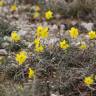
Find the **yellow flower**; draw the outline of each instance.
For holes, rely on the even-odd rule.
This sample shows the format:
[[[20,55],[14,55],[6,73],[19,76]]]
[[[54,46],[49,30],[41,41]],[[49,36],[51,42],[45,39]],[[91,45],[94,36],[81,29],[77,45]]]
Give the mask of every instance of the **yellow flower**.
[[[38,38],[37,37],[34,41],[35,46],[36,45],[39,45],[40,43],[40,39]]]
[[[46,38],[48,37],[48,27],[46,27],[38,26],[37,29],[36,35],[37,37]]]
[[[35,19],[40,17],[40,13],[38,12],[34,12],[33,15],[34,20]]]
[[[41,37],[43,38],[47,38],[48,36],[48,27],[47,27],[43,28],[43,29],[41,33]]]
[[[18,35],[16,31],[14,31],[11,33],[11,37],[12,41],[16,42],[20,41],[21,38],[19,34]]]
[[[28,77],[30,78],[34,77],[35,73],[33,69],[31,68],[29,68],[28,73]]]
[[[19,52],[21,53],[16,54],[16,59],[15,57],[16,60],[19,64],[23,64],[27,58],[27,53],[23,51]]]
[[[44,47],[40,44],[41,45],[36,45],[35,47],[35,51],[38,52],[43,52],[44,51]]]
[[[90,39],[96,39],[96,32],[94,31],[90,31],[88,34],[88,35]]]
[[[0,7],[4,6],[5,2],[1,0],[0,3]]]
[[[53,12],[50,10],[45,13],[45,17],[48,21],[49,20],[53,18]]]
[[[85,44],[81,44],[79,48],[82,49],[86,49],[87,47],[87,45]]]
[[[70,32],[70,37],[74,39],[76,39],[78,37],[79,33],[78,29],[74,27],[73,26],[69,32]]]
[[[11,5],[11,9],[10,7],[11,11],[16,11],[17,9],[17,8],[16,4]]]
[[[36,31],[38,32],[36,33],[41,33],[43,29],[43,27],[42,26],[38,26]]]
[[[64,40],[60,42],[60,48],[65,49],[66,49],[70,46],[69,45],[66,40]]]
[[[94,81],[92,77],[93,76],[87,76],[89,77],[85,77],[84,80],[85,85],[89,86],[94,83]]]

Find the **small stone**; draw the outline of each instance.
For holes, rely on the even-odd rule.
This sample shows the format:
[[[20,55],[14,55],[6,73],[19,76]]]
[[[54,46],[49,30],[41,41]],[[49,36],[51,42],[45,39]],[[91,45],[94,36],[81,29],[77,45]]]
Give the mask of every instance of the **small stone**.
[[[1,44],[2,48],[5,48],[9,46],[9,43],[5,42]]]
[[[58,27],[55,23],[52,27],[52,30],[58,30]]]
[[[27,31],[21,30],[17,33],[19,33],[19,35],[24,36],[27,34]]]
[[[56,96],[58,95],[52,94],[50,95],[52,96]]]
[[[60,19],[61,17],[61,15],[59,14],[57,14],[55,15],[56,19]]]
[[[83,22],[82,21],[81,26],[85,28],[89,31],[92,31],[94,24],[90,22],[90,23]]]
[[[33,44],[34,43],[29,43],[28,48],[31,48]]]
[[[78,23],[76,22],[78,21],[74,20],[70,23],[74,26]]]
[[[7,51],[4,49],[0,49],[0,55],[5,56],[7,55]]]
[[[5,35],[3,39],[6,41],[10,41],[10,37],[6,36]]]
[[[43,23],[44,28],[45,27],[49,25],[48,24],[45,20]]]
[[[61,24],[60,27],[61,30],[64,30],[65,29],[65,25],[63,24]]]

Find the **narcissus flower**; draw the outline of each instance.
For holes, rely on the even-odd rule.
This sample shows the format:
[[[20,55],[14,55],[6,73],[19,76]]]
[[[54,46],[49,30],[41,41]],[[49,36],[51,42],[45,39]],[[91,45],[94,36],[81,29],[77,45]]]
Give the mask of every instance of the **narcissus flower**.
[[[20,41],[21,38],[19,34],[18,35],[16,31],[14,31],[11,33],[11,37],[12,41],[16,42]]]
[[[91,77],[93,76],[87,76],[89,77],[85,77],[84,80],[85,85],[89,86],[93,84],[94,82],[93,78]]]
[[[28,77],[30,78],[34,77],[35,73],[33,69],[31,68],[29,68],[28,71]]]
[[[69,45],[66,40],[64,40],[60,42],[60,48],[65,49],[66,49],[70,46]]]
[[[76,39],[78,37],[79,33],[78,29],[74,27],[72,27],[70,31],[69,30],[70,36],[71,38]]]
[[[88,34],[88,35],[90,39],[96,39],[96,32],[94,31],[90,31]]]
[[[26,61],[27,57],[27,53],[24,51],[19,52],[21,53],[16,54],[16,58],[15,58],[17,62],[21,65],[22,64]]]
[[[16,4],[11,5],[11,9],[10,7],[11,11],[16,11],[17,9],[17,8]]]
[[[5,3],[3,0],[1,0],[0,3],[0,7],[3,7]]]
[[[48,21],[49,20],[53,18],[53,12],[50,10],[45,13],[45,17]]]

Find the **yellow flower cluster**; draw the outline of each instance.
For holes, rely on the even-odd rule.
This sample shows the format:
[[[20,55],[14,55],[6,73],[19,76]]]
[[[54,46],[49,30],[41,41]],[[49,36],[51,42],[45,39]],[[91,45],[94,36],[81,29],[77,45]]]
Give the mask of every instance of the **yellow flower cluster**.
[[[40,10],[41,11],[39,6],[35,6],[34,8],[34,12],[32,13],[33,19],[39,18],[41,16],[42,16],[41,19],[43,16],[46,20],[49,20],[53,18],[53,12],[50,10],[46,11],[44,14],[44,16],[41,15],[43,14],[40,14]]]
[[[69,45],[66,40],[64,40],[60,42],[60,48],[65,49],[66,49],[70,46]]]
[[[48,37],[48,27],[46,27],[38,26],[36,31],[36,35],[37,37],[46,38]]]
[[[28,71],[28,78],[30,78],[34,77],[35,73],[33,69],[31,68],[29,68]]]
[[[40,42],[40,38],[39,40],[38,38],[34,40],[35,47],[35,51],[38,52],[43,52],[44,50],[44,48]]]
[[[21,40],[21,38],[19,34],[18,35],[16,31],[14,31],[11,33],[11,37],[12,41],[17,42]]]
[[[40,7],[37,5],[36,5],[34,10],[35,12],[33,14],[33,18],[35,19],[40,17],[40,13],[39,10],[40,12]]]
[[[89,86],[95,83],[94,82],[94,81],[92,76],[88,76],[84,78],[84,81],[85,85]]]
[[[53,18],[53,13],[50,9],[49,11],[45,12],[45,17],[48,21],[49,20]]]
[[[79,34],[79,30],[77,28],[73,27],[72,27],[70,31],[69,29],[70,36],[71,38],[76,39],[77,38]],[[91,31],[87,33],[89,34],[88,35],[90,39],[96,39],[96,32],[95,31]]]
[[[21,65],[22,64],[26,61],[27,57],[27,53],[24,51],[19,52],[21,53],[16,54],[16,58],[15,58],[17,62]]]
[[[78,37],[79,33],[78,29],[74,27],[73,26],[69,32],[70,32],[70,37],[74,39],[76,39]]]
[[[44,50],[44,48],[40,42],[40,39],[44,39],[48,37],[48,27],[38,26],[36,32],[35,36],[37,37],[34,41],[35,47],[35,51],[38,52],[43,52]]]

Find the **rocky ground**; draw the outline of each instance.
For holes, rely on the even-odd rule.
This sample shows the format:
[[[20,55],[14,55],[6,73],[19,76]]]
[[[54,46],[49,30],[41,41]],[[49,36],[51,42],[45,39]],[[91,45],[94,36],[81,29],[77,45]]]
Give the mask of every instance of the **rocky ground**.
[[[54,12],[54,17],[50,20],[45,20],[44,15],[42,16],[37,18],[33,18],[33,14],[35,9],[34,7],[37,5],[24,5],[22,4],[17,6],[17,10],[11,11],[10,6],[14,3],[10,4],[4,4],[6,5],[0,7],[0,27],[0,80],[0,96],[96,96],[96,83],[95,85],[96,79],[96,38],[90,40],[89,35],[88,37],[88,32],[93,31],[96,33],[96,23],[94,18],[94,20],[89,18],[88,19],[75,17],[74,19],[74,16],[70,17],[66,17],[62,16],[62,14]],[[45,48],[44,52],[38,53],[34,52],[34,41],[37,27],[39,26],[41,25],[48,28],[49,35],[48,38],[42,39],[41,38],[41,42],[45,47]],[[25,64],[20,65],[16,62],[15,57],[17,53],[21,51],[22,50],[26,51],[28,56],[26,62],[23,63]],[[22,37],[20,42],[18,43],[13,43],[10,39],[12,31],[17,31],[18,34]],[[63,50],[59,48],[59,43],[61,39],[65,39],[69,41],[70,47],[68,50]],[[78,38],[74,39],[70,38],[69,33],[69,29],[70,31],[71,27],[75,27],[79,29],[79,34]],[[84,84],[84,78],[87,76],[91,76],[91,74],[94,78],[94,82],[95,83],[90,86],[86,86],[86,84]],[[35,70],[35,75],[32,79],[28,78],[28,70],[29,66]],[[81,43],[86,44],[87,48],[82,50],[78,49]],[[45,10],[44,12],[39,11],[42,13],[40,14],[44,14]]]

